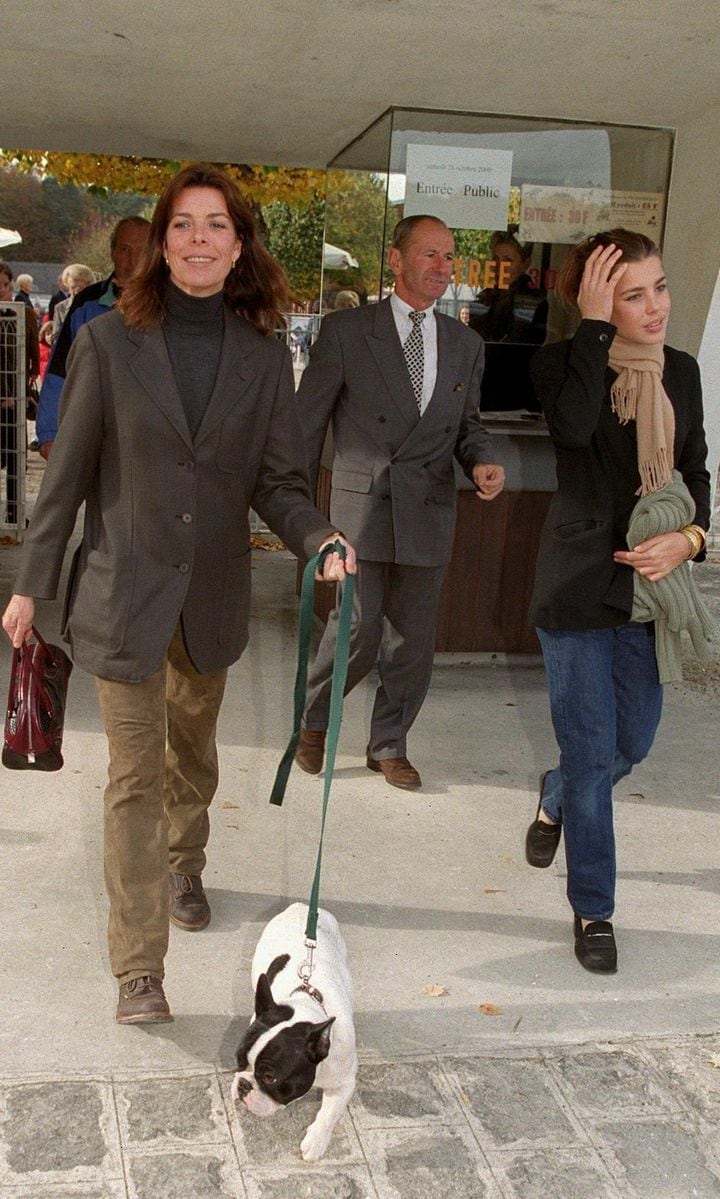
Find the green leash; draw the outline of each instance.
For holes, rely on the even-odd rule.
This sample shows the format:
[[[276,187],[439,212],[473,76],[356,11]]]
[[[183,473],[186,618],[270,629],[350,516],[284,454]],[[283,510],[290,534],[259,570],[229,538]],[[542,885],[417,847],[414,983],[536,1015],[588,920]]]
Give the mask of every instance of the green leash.
[[[319,889],[324,831],[343,710],[345,684],[347,677],[355,580],[354,575],[347,575],[343,584],[334,658],[327,734],[323,802],[319,845],[309,904],[308,919],[305,934],[307,940],[314,943],[316,939]],[[309,653],[314,611],[314,576],[329,553],[336,552],[345,560],[345,547],[339,542],[335,542],[313,557],[305,568],[302,581],[298,641],[298,660],[294,691],[294,719],[292,735],[278,767],[270,798],[271,804],[281,807],[299,738],[306,697]]]

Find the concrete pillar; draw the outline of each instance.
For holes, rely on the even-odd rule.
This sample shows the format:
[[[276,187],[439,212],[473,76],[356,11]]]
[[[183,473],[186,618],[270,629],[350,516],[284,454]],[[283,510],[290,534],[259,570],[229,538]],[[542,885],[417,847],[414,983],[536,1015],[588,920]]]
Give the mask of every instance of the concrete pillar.
[[[720,512],[718,508],[718,471],[720,464],[720,235],[717,198],[720,193],[720,109],[719,105],[678,126],[665,234],[664,257],[673,303],[668,335],[669,343],[698,356],[702,372],[706,423],[709,451],[709,467],[714,488],[715,515],[713,545],[720,546]]]

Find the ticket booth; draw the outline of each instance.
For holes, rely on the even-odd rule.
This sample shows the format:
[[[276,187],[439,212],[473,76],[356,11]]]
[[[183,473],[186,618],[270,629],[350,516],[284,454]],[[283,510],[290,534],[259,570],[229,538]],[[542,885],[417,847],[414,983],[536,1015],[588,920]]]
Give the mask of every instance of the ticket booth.
[[[480,403],[508,478],[505,492],[493,503],[482,503],[458,470],[458,509],[453,555],[444,586],[436,644],[437,651],[537,652],[540,647],[527,619],[540,531],[556,483],[553,450],[530,382],[529,363],[541,345],[573,334],[576,317],[555,298],[556,275],[572,245],[599,230],[620,226],[640,231],[662,246],[673,146],[672,130],[471,113],[391,108],[332,160],[328,169],[325,241],[344,246],[356,258],[376,253],[373,286],[361,295],[362,302],[376,302],[388,294],[393,277],[384,264],[394,225],[403,216],[422,213],[439,217],[454,231],[455,268],[452,282],[437,308],[464,322],[485,340],[487,358]],[[335,291],[353,286],[353,270],[346,271],[340,284],[330,271],[323,275],[321,311],[332,310]],[[358,244],[352,243],[348,220],[348,180],[363,185],[353,189]],[[325,507],[329,498],[329,459],[326,455],[317,500]],[[324,618],[332,602],[326,588],[318,588],[318,614]]]

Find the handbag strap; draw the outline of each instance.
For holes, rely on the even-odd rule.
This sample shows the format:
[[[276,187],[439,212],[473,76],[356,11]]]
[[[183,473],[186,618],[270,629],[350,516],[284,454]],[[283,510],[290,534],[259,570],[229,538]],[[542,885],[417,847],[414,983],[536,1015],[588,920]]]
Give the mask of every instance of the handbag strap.
[[[24,642],[20,648],[14,650],[12,667],[13,675],[18,663],[25,659],[34,677],[40,697],[48,712],[53,712],[53,704],[44,685],[42,675],[34,660],[33,647]],[[50,654],[49,647],[33,624],[32,633],[36,640],[46,653]]]

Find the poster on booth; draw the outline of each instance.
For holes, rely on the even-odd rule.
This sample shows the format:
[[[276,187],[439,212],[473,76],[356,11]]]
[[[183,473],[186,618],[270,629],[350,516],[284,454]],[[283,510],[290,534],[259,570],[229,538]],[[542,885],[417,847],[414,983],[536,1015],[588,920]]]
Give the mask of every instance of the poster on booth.
[[[569,188],[538,185],[523,185],[521,189],[521,211],[518,237],[522,241],[552,243],[576,243],[601,230],[620,227],[644,234],[656,242],[661,231],[664,198],[662,193],[651,193],[593,188]]]
[[[403,211],[405,216],[425,214],[442,219],[450,228],[491,230],[506,229],[507,225],[513,156],[512,151],[470,148],[433,144],[409,144],[407,150],[405,198]]]

